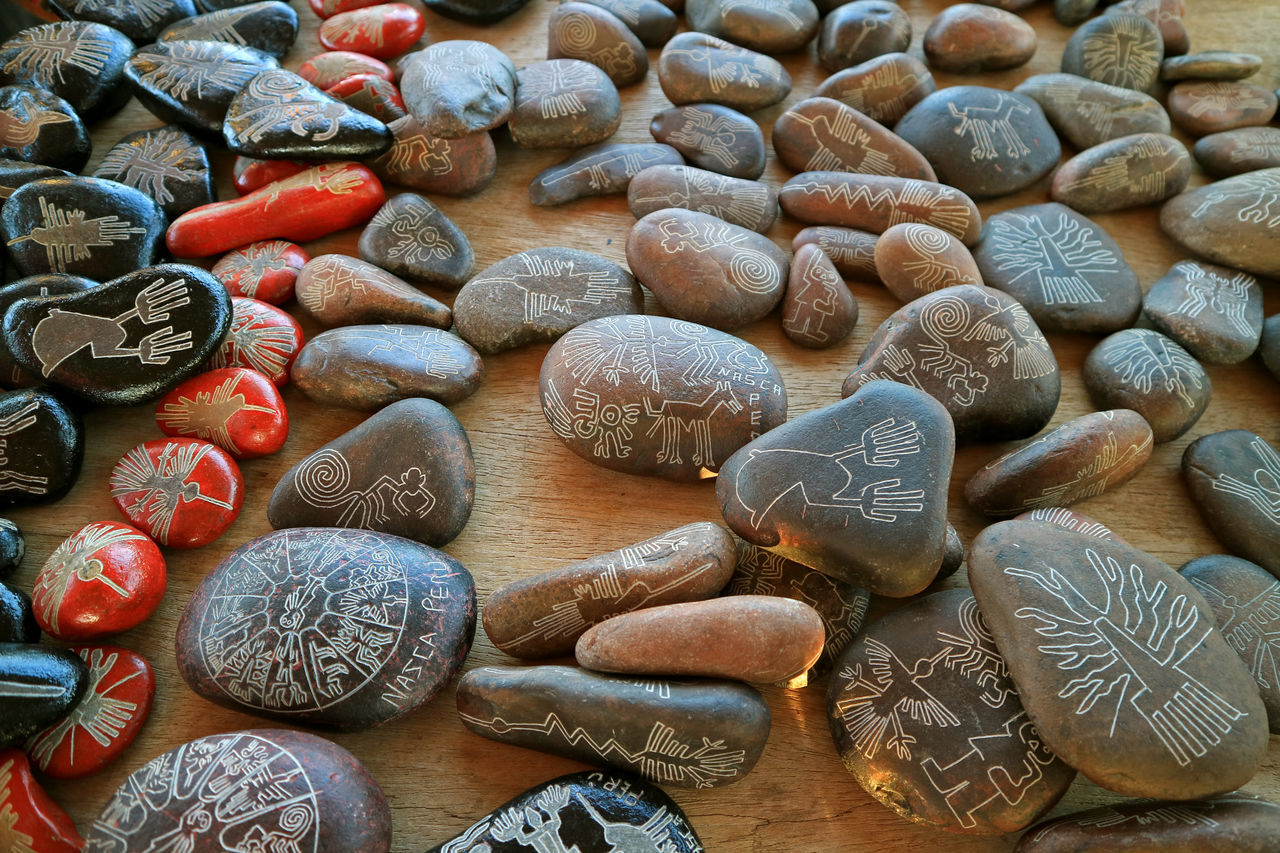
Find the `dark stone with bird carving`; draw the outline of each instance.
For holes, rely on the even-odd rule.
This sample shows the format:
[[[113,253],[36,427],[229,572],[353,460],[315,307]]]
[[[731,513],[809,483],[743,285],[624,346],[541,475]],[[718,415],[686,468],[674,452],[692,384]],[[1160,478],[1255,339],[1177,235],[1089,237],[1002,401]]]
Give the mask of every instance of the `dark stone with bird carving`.
[[[43,165],[75,173],[80,171],[88,160],[92,145],[88,132],[81,118],[67,101],[44,90],[26,85],[0,86],[0,157]]]

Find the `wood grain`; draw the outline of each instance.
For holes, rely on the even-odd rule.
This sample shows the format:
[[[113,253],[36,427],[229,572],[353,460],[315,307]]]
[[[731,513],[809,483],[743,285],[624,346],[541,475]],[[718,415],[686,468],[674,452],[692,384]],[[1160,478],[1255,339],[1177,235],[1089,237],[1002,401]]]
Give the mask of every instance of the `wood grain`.
[[[478,482],[475,511],[464,533],[446,549],[473,572],[481,598],[510,580],[618,547],[695,520],[720,520],[711,484],[678,485],[614,473],[588,464],[565,449],[545,424],[535,391],[544,345],[486,358],[487,379],[476,396],[454,407],[474,443]],[[824,714],[825,680],[798,691],[764,688],[774,719],[772,738],[754,772],[735,786],[707,791],[672,789],[711,851],[894,851],[928,847],[937,851],[1008,850],[1014,839],[964,838],[921,827],[900,819],[866,795],[843,768],[834,750]],[[270,491],[283,472],[307,453],[360,422],[362,414],[319,407],[287,388],[293,432],[281,453],[243,464],[248,494],[241,517],[219,541],[197,552],[168,550],[169,592],[156,616],[114,641],[144,653],[157,669],[158,693],[151,720],[122,760],[93,778],[47,785],[84,831],[124,776],[147,760],[194,737],[271,724],[214,706],[190,693],[176,673],[172,646],[176,622],[195,585],[233,547],[268,530],[265,510]],[[488,741],[465,732],[456,715],[451,687],[420,711],[382,729],[332,738],[361,758],[381,783],[393,807],[395,851],[419,851],[460,831],[511,795],[582,765]],[[1078,506],[1171,565],[1222,549],[1193,508],[1178,472],[1185,444],[1203,434],[1240,426],[1280,440],[1280,388],[1255,360],[1238,366],[1208,368],[1215,391],[1206,415],[1184,438],[1158,447],[1144,471],[1124,488]],[[541,245],[575,246],[625,263],[623,247],[632,220],[622,196],[536,209],[527,200],[528,181],[568,151],[521,151],[498,131],[498,177],[486,191],[469,199],[437,199],[468,235],[477,253],[477,270],[517,251]],[[88,414],[88,455],[77,487],[58,504],[12,512],[27,536],[28,556],[14,582],[29,590],[39,566],[63,537],[85,522],[119,518],[105,486],[111,465],[131,446],[158,436],[150,405]],[[880,321],[899,306],[878,284],[849,282],[863,313],[853,336],[841,346],[817,353],[792,346],[782,335],[777,313],[738,333],[767,352],[784,374],[793,416],[839,400],[841,381]],[[1186,20],[1194,49],[1235,48],[1264,56],[1261,85],[1280,84],[1280,4],[1250,0],[1191,0]],[[537,0],[501,24],[482,30],[428,15],[429,41],[474,37],[494,43],[521,65],[544,58],[549,0]],[[1147,288],[1183,254],[1157,230],[1156,207],[1094,217],[1112,234]],[[1030,74],[1056,71],[1069,30],[1053,22],[1050,2],[1041,2],[1024,14],[1040,35],[1039,50],[1029,65],[1008,72],[965,76],[937,74],[939,85],[980,84],[1011,88]],[[1054,334],[1050,339],[1065,375],[1054,425],[1091,411],[1079,369],[1096,337]],[[648,141],[649,117],[668,106],[652,69],[643,83],[623,91],[624,121],[613,141]],[[962,500],[966,477],[1007,446],[964,447],[957,456],[949,516],[967,543],[985,524]],[[810,47],[783,60],[796,82],[787,102],[754,114],[766,132],[785,106],[810,95],[823,76]],[[96,162],[125,133],[161,124],[136,103],[93,129]],[[304,28],[285,65],[292,69],[319,50],[316,20],[303,0],[295,0]],[[1280,745],[1274,741],[1267,762],[1248,790],[1280,799]],[[915,25],[912,52],[921,56],[920,37],[945,0],[902,0]],[[1082,780],[1074,785],[1056,813],[1108,802],[1115,797]],[[1029,191],[981,204],[984,214],[1047,199],[1047,180]],[[333,251],[355,254],[357,229],[306,246],[314,254]],[[511,663],[480,634],[466,666]],[[230,157],[224,150],[214,157],[220,195],[231,198]],[[769,235],[787,249],[799,225],[782,220]],[[764,179],[778,186],[790,176],[772,158]],[[1280,310],[1280,296],[1267,292],[1267,313]],[[963,572],[946,583],[965,585]],[[308,336],[319,330],[303,318]]]

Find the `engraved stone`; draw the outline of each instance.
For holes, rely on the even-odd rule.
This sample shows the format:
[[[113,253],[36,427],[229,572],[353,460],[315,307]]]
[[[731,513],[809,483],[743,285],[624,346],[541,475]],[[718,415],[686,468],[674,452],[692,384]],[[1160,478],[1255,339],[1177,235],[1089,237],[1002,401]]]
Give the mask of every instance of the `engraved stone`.
[[[64,717],[80,700],[88,686],[88,670],[80,657],[70,650],[42,645],[0,643],[0,749],[21,744],[29,736]],[[0,810],[8,817],[13,815],[8,798],[8,786],[0,783]],[[0,762],[0,780],[7,780],[6,769],[7,762]],[[13,825],[6,820],[6,831],[11,833]]]
[[[800,230],[793,239],[792,245],[793,251],[798,251],[801,246],[811,243],[818,245],[831,260],[837,270],[843,277],[864,281],[879,281],[880,277],[875,262],[874,253],[879,235],[870,232],[836,226],[812,226]]]
[[[674,36],[662,50],[657,66],[659,82],[666,97],[677,105],[708,102],[721,104],[745,112],[751,112],[781,101],[791,91],[791,76],[781,64],[772,58],[703,33],[685,32]]]
[[[905,303],[937,290],[961,284],[984,284],[973,256],[954,235],[936,227],[915,223],[903,223],[892,227],[879,236],[874,248],[874,260],[878,277],[895,297]]]
[[[1078,28],[1068,41],[1062,56],[1061,71],[1104,83],[1140,91],[1148,91],[1157,80],[1165,53],[1160,31],[1156,25],[1141,15],[1130,12],[1120,12],[1091,19]]]
[[[1248,127],[1207,135],[1196,141],[1192,151],[1194,158],[1206,172],[1215,177],[1222,178],[1257,170],[1280,166],[1280,127]]]
[[[266,376],[278,387],[282,387],[289,382],[290,368],[303,344],[303,332],[297,321],[289,314],[281,309],[258,300],[245,297],[232,297],[232,318],[224,338],[210,359],[209,368],[248,367]]]
[[[322,90],[327,89],[350,77],[365,74],[373,74],[393,83],[395,77],[389,66],[379,60],[361,53],[350,51],[326,51],[311,57],[299,66],[296,73]]]
[[[118,111],[128,101],[130,93],[124,85],[125,69],[135,48],[129,38],[115,29],[101,24],[78,21],[57,21],[21,30],[0,44],[0,84],[24,84],[44,89],[66,100],[88,122]]]
[[[1013,520],[1022,521],[1029,521],[1046,524],[1086,535],[1117,542],[1125,542],[1107,526],[1084,514],[1062,507],[1036,508],[1020,514]]]
[[[0,288],[0,318],[16,302],[21,299],[82,292],[98,286],[97,282],[82,277],[58,273],[48,273],[20,279]],[[0,335],[0,386],[7,388],[33,387],[42,383],[41,377],[19,366],[2,335]]]
[[[11,848],[42,853],[80,853],[84,847],[84,841],[76,831],[73,820],[37,783],[27,759],[20,748],[11,748],[0,751],[0,810],[6,814],[7,840]]]
[[[880,233],[899,223],[916,222],[935,226],[955,235],[968,247],[977,241],[981,228],[981,215],[973,201],[961,191],[947,185],[911,179],[825,171],[802,173],[788,180],[778,195],[784,212],[804,223],[847,227]]]
[[[1059,23],[1065,26],[1076,26],[1087,20],[1099,4],[1101,0],[1054,0],[1054,16]]]
[[[215,195],[207,152],[199,142],[178,127],[171,125],[157,129],[141,131],[125,136],[108,150],[93,173],[94,177],[110,179],[142,191],[155,200],[170,220],[195,207],[213,202]]]
[[[454,319],[459,335],[483,354],[497,353],[534,342],[555,340],[571,329],[587,321],[606,316],[643,313],[643,293],[630,272],[612,261],[588,252],[563,247],[546,247],[526,250],[498,261],[469,280],[454,301]]]
[[[156,404],[155,421],[165,435],[198,438],[214,443],[238,460],[273,454],[283,446],[289,431],[288,414],[279,392],[269,379],[256,371],[245,368],[234,367],[211,370],[193,377],[173,389]]]
[[[936,84],[930,72],[921,61],[904,52],[893,52],[869,59],[855,66],[841,70],[822,81],[814,95],[835,99],[861,112],[870,118],[887,126],[892,126],[913,106],[926,96],[936,90]]]
[[[84,453],[84,430],[79,414],[53,394],[41,389],[27,389],[0,394],[0,508],[42,503],[58,500],[68,492],[78,477]]]
[[[72,173],[57,168],[19,160],[0,157],[0,200],[6,199],[18,188],[32,181],[49,177],[75,177]]]
[[[25,543],[24,538],[17,524],[6,518],[0,518],[0,579],[8,578],[21,564],[25,553]]]
[[[404,117],[407,112],[401,96],[395,84],[376,74],[359,74],[345,79],[323,90],[325,93],[389,125],[394,121]]]
[[[298,303],[307,313],[326,326],[343,326],[376,323],[400,323],[421,325],[447,329],[452,323],[452,313],[447,306],[395,276],[371,264],[344,255],[326,254],[310,260],[299,273],[296,288]]]
[[[1188,799],[1232,790],[1252,778],[1267,751],[1267,714],[1249,672],[1215,627],[1209,608],[1191,584],[1163,562],[1130,546],[1031,522],[1008,521],[986,528],[973,542],[969,558],[969,581],[1026,708],[1048,747],[1096,784],[1121,794]]]
[[[1021,830],[1046,812],[1065,793],[1076,773],[1047,747],[1027,711],[974,597],[966,590],[954,589],[929,595],[888,614],[866,628],[839,659],[827,693],[827,714],[833,737],[846,767],[868,793],[904,818],[938,829],[973,835],[996,835]]]
[[[919,151],[882,125],[841,102],[830,98],[816,97],[794,104],[779,116],[773,127],[772,143],[780,161],[794,171],[839,171],[936,181],[937,177],[929,163]]]
[[[508,128],[514,141],[522,148],[575,147],[601,142],[614,134],[621,122],[621,105],[616,87],[603,70],[592,64],[578,59],[550,59],[523,67],[517,73],[515,103],[508,120]]]
[[[1169,114],[1176,125],[1194,137],[1245,127],[1265,125],[1276,115],[1277,95],[1270,89],[1244,82],[1187,81],[1176,84],[1169,92],[1168,101]]]
[[[1182,459],[1182,471],[1193,500],[1210,529],[1236,554],[1259,564],[1280,577],[1280,517],[1272,499],[1276,482],[1280,477],[1280,454],[1262,437],[1246,430],[1229,430],[1203,436],[1187,446]]]
[[[0,581],[0,643],[6,644],[10,643],[33,644],[38,643],[42,632],[35,619],[31,599],[25,592],[6,582]]]
[[[817,349],[833,346],[846,339],[856,324],[859,312],[858,303],[844,283],[828,256],[816,244],[806,244],[797,250],[792,260],[786,293],[782,305],[782,328],[789,340],[801,346]]]
[[[454,290],[460,288],[471,274],[474,264],[474,253],[468,240],[459,227],[435,204],[423,196],[412,193],[401,193],[389,198],[361,233],[358,249],[361,258],[411,282],[431,284]]]
[[[633,215],[638,219],[658,210],[674,207],[704,213],[734,224],[762,233],[768,231],[776,220],[778,211],[777,190],[768,184],[736,178],[679,164],[664,164],[643,168],[627,185],[628,204]]]
[[[310,260],[309,255],[296,244],[281,240],[257,241],[233,251],[218,260],[210,271],[221,280],[231,295],[253,298],[274,305],[283,304],[293,298],[296,280],[302,267]]]
[[[649,65],[645,47],[618,16],[600,6],[576,2],[564,2],[554,8],[547,21],[548,38],[547,59],[576,59],[588,62],[602,69],[619,89],[640,82],[647,74]]]
[[[705,33],[762,53],[772,55],[796,51],[804,47],[819,30],[819,11],[811,0],[685,0],[685,15],[691,30]]]
[[[869,341],[858,365],[844,381],[843,393],[847,396],[874,380],[890,380],[918,388],[940,400],[952,417],[959,442],[1006,440],[1034,435],[1050,421],[1059,401],[1061,379],[1058,364],[1047,341],[1025,308],[1005,293],[978,285],[960,285],[934,292],[905,305],[885,320]]]
[[[529,184],[529,198],[533,204],[541,206],[558,205],[582,198],[616,194],[627,192],[632,179],[642,171],[656,165],[678,165],[684,162],[679,152],[671,146],[663,143],[603,143],[580,149],[564,160],[542,171]]]
[[[923,49],[931,67],[954,73],[970,73],[1010,69],[1026,64],[1036,53],[1037,39],[1035,29],[1020,17],[1004,10],[974,3],[959,3],[948,7],[934,17],[924,35]]]
[[[1111,140],[1081,152],[1063,164],[1054,175],[1050,191],[1051,199],[1085,213],[1107,212],[1157,203],[1184,190],[1191,173],[1191,158],[1182,142],[1167,135],[1142,133]]]
[[[1136,133],[1169,134],[1171,127],[1169,116],[1160,102],[1145,93],[1088,79],[1075,74],[1052,73],[1030,76],[1013,90],[1037,101],[1056,131],[1078,149],[1084,150],[1109,140]]]
[[[817,43],[818,62],[829,72],[835,72],[885,54],[905,51],[911,42],[912,30],[910,16],[895,3],[888,0],[856,0],[852,2],[839,4],[824,17]]]
[[[385,182],[397,184],[422,192],[462,196],[478,193],[490,184],[496,170],[497,158],[493,140],[488,132],[479,131],[449,139],[431,136],[413,116],[407,115],[391,121],[388,125],[394,139],[391,149],[368,162],[368,166]]]
[[[1235,364],[1247,358],[1257,349],[1262,334],[1263,316],[1263,292],[1256,278],[1246,273],[1216,265],[1187,260],[1178,262],[1148,290],[1144,298],[1144,314],[1154,328],[1173,339],[1198,360],[1212,364]]]
[[[492,24],[516,12],[527,4],[529,0],[423,0],[424,5],[433,12],[442,16],[478,25]]]
[[[1162,64],[1160,77],[1165,83],[1189,79],[1218,80],[1238,80],[1250,77],[1262,68],[1262,57],[1252,54],[1222,50],[1215,50],[1167,58]]]
[[[112,499],[118,509],[138,528],[162,545],[175,548],[200,548],[221,536],[239,515],[244,495],[244,482],[239,468],[227,452],[204,440],[185,438],[167,438],[148,441],[131,448],[112,468],[108,482]]]
[[[679,682],[615,677],[564,666],[504,667],[485,666],[468,671],[458,683],[457,710],[465,728],[490,739],[591,763],[631,771],[653,782],[676,787],[707,788],[735,783],[757,763],[770,729],[768,705],[754,688],[739,683],[696,680]]]
[[[437,43],[408,57],[404,62],[400,86],[407,108],[429,135],[449,139],[497,127],[507,121],[514,105],[516,89],[516,70],[510,59],[496,48],[482,41],[455,40]]]
[[[1160,214],[1160,224],[1163,231],[1181,246],[1211,261],[1266,277],[1280,277],[1280,240],[1275,239],[1276,229],[1280,224],[1280,167],[1264,169],[1221,180],[1178,195],[1164,204]]]
[[[1105,14],[1139,14],[1158,27],[1166,57],[1185,54],[1189,46],[1189,35],[1181,19],[1186,10],[1186,0],[1123,0],[1106,8]]]
[[[680,23],[675,13],[665,5],[657,0],[582,0],[608,10],[620,19],[637,37],[645,47],[661,48],[675,33]]]
[[[78,173],[88,160],[92,145],[84,124],[71,105],[65,100],[40,89],[25,85],[0,86],[0,157],[31,162]]]
[[[1195,424],[1208,406],[1212,390],[1210,380],[1203,368],[1186,350],[1164,335],[1154,330],[1134,328],[1114,333],[1095,346],[1084,363],[1083,378],[1090,397],[1098,409],[1129,408],[1139,412],[1151,425],[1157,444],[1175,439]]]
[[[553,432],[575,453],[608,469],[684,481],[707,479],[736,449],[786,420],[786,394],[779,371],[762,351],[743,340],[698,324],[662,317],[623,315],[589,321],[566,333],[550,349],[541,367],[540,392],[543,411]]]
[[[299,24],[297,12],[286,3],[278,0],[265,0],[187,18],[171,25],[160,33],[158,41],[165,42],[178,40],[211,41],[250,47],[279,59],[283,58],[293,45],[298,33]]]
[[[694,104],[669,109],[657,114],[650,123],[650,132],[657,141],[671,145],[685,157],[691,165],[729,176],[754,180],[759,178],[763,172],[766,158],[764,138],[759,124],[740,112],[718,104]]]
[[[155,41],[160,32],[173,23],[196,15],[196,6],[193,0],[133,0],[129,2],[102,2],[98,0],[49,0],[62,17],[105,25],[122,33],[139,44],[147,44]]]
[[[261,71],[278,67],[278,63],[268,55],[247,47],[210,41],[173,41],[155,43],[138,49],[129,60],[124,73],[130,88],[144,107],[164,121],[175,123],[206,136],[221,136],[225,114],[231,102],[248,81]]]
[[[338,13],[321,22],[318,35],[321,44],[329,50],[347,50],[382,59],[399,56],[415,45],[425,30],[425,18],[419,8],[405,3],[380,3]]]
[[[243,196],[274,182],[292,177],[309,169],[313,165],[310,161],[296,160],[263,160],[236,155],[233,165],[233,185],[238,195]]]

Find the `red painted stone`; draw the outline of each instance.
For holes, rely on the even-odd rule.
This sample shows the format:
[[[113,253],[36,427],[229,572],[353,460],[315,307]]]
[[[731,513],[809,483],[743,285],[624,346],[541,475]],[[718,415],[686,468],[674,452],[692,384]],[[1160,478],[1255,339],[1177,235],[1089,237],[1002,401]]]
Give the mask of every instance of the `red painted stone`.
[[[243,500],[244,484],[238,465],[225,451],[206,441],[188,438],[163,438],[145,442],[129,450],[113,468],[109,478],[111,496],[117,507],[133,524],[163,545],[178,548],[199,548],[217,539],[238,518]]]
[[[155,677],[151,666],[143,657],[127,649],[105,645],[72,647],[89,668],[89,685],[83,698],[63,720],[30,738],[25,745],[26,750],[41,771],[53,778],[70,779],[89,775],[116,760],[132,742],[148,716],[155,693]]]
[[[320,164],[286,179],[269,184],[239,199],[203,205],[183,214],[170,225],[166,235],[167,248],[175,257],[192,258],[219,254],[249,243],[274,238],[304,243],[340,230],[367,222],[386,201],[385,191],[376,175],[364,166],[349,162]]]
[[[291,242],[280,240],[256,242],[229,252],[213,265],[212,272],[225,286],[232,296],[250,297],[278,306],[293,298],[296,279],[301,269],[311,258],[302,248]]]
[[[155,543],[139,530],[127,524],[109,521],[87,523],[62,542],[45,563],[37,576],[32,596],[37,622],[44,631],[60,640],[88,640],[107,636],[127,630],[147,619],[163,599],[166,586],[165,561]]]
[[[161,431],[170,436],[199,438],[211,442],[240,460],[272,454],[281,448],[288,436],[289,424],[287,410],[278,389],[266,376],[248,368],[231,367],[211,370],[186,380],[163,397],[157,406],[155,418]]]
[[[394,83],[394,71],[386,63],[365,54],[351,51],[328,51],[316,55],[301,64],[297,72],[300,76],[322,89],[326,89],[347,78],[361,73],[372,73]]]
[[[310,168],[315,164],[300,160],[268,160],[251,158],[240,155],[236,157],[233,167],[233,185],[239,196],[243,196],[270,183],[290,177]]]
[[[282,387],[289,382],[289,371],[304,342],[301,326],[287,313],[262,301],[245,297],[232,297],[233,317],[225,339],[210,361],[209,368],[245,367],[267,376],[277,387]]]
[[[319,39],[322,45],[331,50],[345,50],[357,52],[381,59],[398,56],[416,43],[425,30],[425,19],[422,13],[413,7],[403,3],[385,3],[336,14],[324,21],[319,30]]]
[[[406,107],[399,91],[393,83],[375,74],[357,74],[343,80],[325,90],[327,94],[386,123],[392,122],[406,115]]]
[[[383,3],[386,0],[309,0],[309,4],[313,12],[320,18],[325,19],[337,14]]]
[[[85,843],[76,830],[73,822],[63,809],[47,795],[34,779],[27,757],[18,749],[12,748],[0,751],[0,839],[1,849],[9,853],[80,853]]]

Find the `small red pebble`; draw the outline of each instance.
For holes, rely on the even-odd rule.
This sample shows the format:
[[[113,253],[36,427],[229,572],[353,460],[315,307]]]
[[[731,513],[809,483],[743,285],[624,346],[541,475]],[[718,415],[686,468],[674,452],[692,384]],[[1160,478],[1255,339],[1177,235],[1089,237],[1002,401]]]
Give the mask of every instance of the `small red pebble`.
[[[41,771],[53,778],[70,779],[90,775],[117,759],[135,738],[149,714],[155,693],[155,677],[151,666],[143,657],[127,649],[103,645],[73,647],[73,651],[83,658],[89,670],[89,683],[83,698],[64,719],[29,739],[24,747]]]
[[[155,418],[159,427],[166,435],[199,438],[214,443],[238,459],[254,458],[275,453],[283,446],[289,431],[287,410],[277,387],[265,376],[248,368],[232,367],[211,370],[186,380],[165,395],[156,406]]]
[[[257,241],[276,238],[299,242],[311,241],[340,230],[367,222],[381,207],[386,199],[385,191],[375,174],[364,166],[349,161],[318,165],[286,179],[269,184],[239,199],[203,205],[183,214],[170,225],[166,235],[167,247],[173,256],[183,258],[208,257]]]
[[[163,599],[166,586],[165,562],[156,544],[139,530],[124,523],[102,521],[87,524],[66,538],[47,560],[37,576],[32,597],[37,622],[44,631],[59,640],[86,640],[112,635],[132,628],[149,617]]]
[[[111,496],[117,507],[140,529],[161,544],[177,548],[194,548],[204,546],[219,537],[238,518],[243,500],[244,486],[242,475],[236,463],[225,451],[206,441],[186,438],[164,438],[146,442],[131,449],[113,467],[109,479]]]
[[[406,108],[400,93],[394,83],[372,74],[357,74],[343,80],[325,90],[327,94],[388,124],[406,115]]]
[[[383,78],[390,82],[394,82],[394,73],[390,67],[379,60],[361,53],[349,51],[329,51],[318,54],[303,62],[297,73],[305,79],[322,89],[326,89],[347,78],[358,74],[371,73]]]
[[[212,272],[226,287],[230,295],[254,298],[275,305],[282,304],[293,298],[295,284],[299,271],[311,258],[301,247],[293,243],[281,240],[255,242],[224,255],[212,268]]]
[[[239,195],[243,196],[270,183],[290,177],[312,167],[314,163],[298,160],[267,160],[250,158],[241,155],[236,157],[233,167],[233,185]]]
[[[347,50],[361,53],[380,59],[398,56],[417,43],[426,28],[423,14],[413,7],[403,3],[385,3],[337,14],[324,21],[319,30],[319,39],[322,45],[331,50]]]
[[[63,809],[47,795],[34,779],[27,757],[18,748],[0,750],[0,844],[0,850],[12,853],[81,853],[85,843],[76,830],[73,822]]]
[[[304,337],[301,327],[293,317],[280,309],[258,300],[244,297],[232,297],[233,316],[225,339],[210,361],[210,368],[245,367],[267,376],[278,388],[288,383],[290,368],[304,342]]]
[[[386,0],[309,0],[309,4],[313,12],[322,19],[326,19],[336,14],[379,4],[386,2]]]

